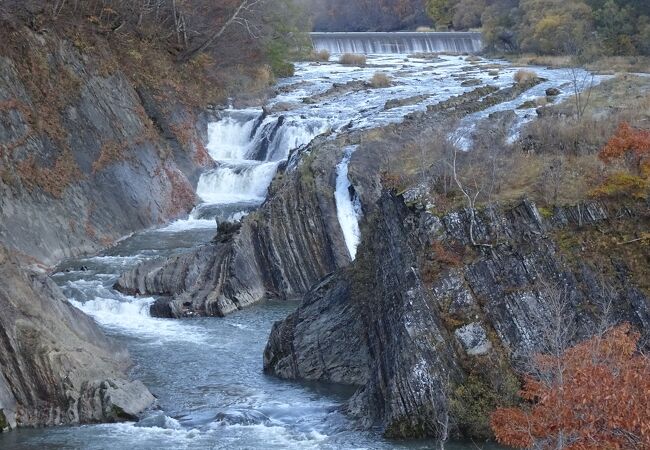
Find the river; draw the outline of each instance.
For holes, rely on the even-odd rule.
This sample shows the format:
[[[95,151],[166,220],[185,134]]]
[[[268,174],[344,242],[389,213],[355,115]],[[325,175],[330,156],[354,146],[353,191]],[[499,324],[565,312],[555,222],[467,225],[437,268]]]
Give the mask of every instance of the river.
[[[433,448],[433,442],[397,442],[385,440],[373,430],[359,431],[338,409],[351,394],[348,388],[282,381],[262,374],[262,354],[272,323],[287,316],[298,303],[270,301],[222,318],[170,320],[150,318],[148,308],[154,299],[129,297],[111,289],[119,274],[144,260],[180,252],[213,238],[216,228],[216,220],[238,220],[264,201],[267,188],[280,163],[295,149],[324,132],[338,133],[348,129],[366,129],[401,120],[406,114],[475,88],[461,85],[470,78],[499,87],[510,86],[515,69],[502,61],[482,61],[481,65],[458,56],[443,56],[434,60],[400,55],[376,55],[362,68],[336,64],[298,63],[295,77],[279,81],[276,96],[268,103],[269,115],[255,109],[220,111],[220,119],[209,125],[207,148],[217,165],[203,174],[196,190],[203,201],[188,217],[161,228],[137,233],[99,255],[65,262],[51,276],[74,305],[94,317],[109,334],[130,350],[134,362],[133,377],[141,379],[158,399],[158,408],[138,423],[106,424],[17,431],[0,435],[0,449],[245,449]],[[566,87],[571,75],[565,70],[534,69],[547,80],[506,105],[494,107],[490,110],[509,109],[543,94],[546,87]],[[386,72],[394,79],[394,86],[376,89],[364,85],[348,92],[329,91],[335,84],[369,80],[376,71]],[[342,209],[340,223],[355,244],[349,246],[352,256],[358,239],[354,202],[336,198]],[[417,104],[389,109],[383,108],[388,99],[416,97],[423,96]],[[522,123],[534,116],[534,110],[516,110]],[[447,449],[475,449],[471,443],[448,443]],[[473,114],[468,129],[487,116],[489,112]],[[347,161],[341,161],[339,176],[347,175]],[[347,191],[346,181],[342,178],[337,198]],[[484,64],[489,63],[493,72],[489,73]],[[308,100],[319,94],[316,103]]]

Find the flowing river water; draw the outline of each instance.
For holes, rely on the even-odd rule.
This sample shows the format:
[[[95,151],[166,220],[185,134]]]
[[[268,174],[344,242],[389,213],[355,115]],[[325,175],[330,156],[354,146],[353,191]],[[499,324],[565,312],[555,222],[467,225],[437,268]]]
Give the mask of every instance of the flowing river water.
[[[433,448],[433,442],[396,442],[383,439],[377,432],[358,430],[338,409],[352,393],[348,388],[279,380],[262,374],[262,353],[273,322],[284,318],[298,305],[294,301],[269,301],[223,318],[170,320],[151,318],[147,309],[154,299],[124,296],[111,288],[120,273],[147,259],[178,253],[211,239],[220,220],[238,220],[264,201],[268,186],[280,163],[288,158],[291,152],[323,132],[370,128],[401,120],[406,114],[475,88],[463,85],[462,81],[469,78],[500,87],[511,85],[515,68],[499,61],[488,61],[493,72],[498,65],[498,77],[481,65],[453,55],[431,60],[401,55],[374,55],[363,69],[335,64],[299,63],[295,76],[278,82],[277,96],[268,103],[268,115],[258,109],[224,110],[217,121],[209,125],[208,151],[217,164],[202,175],[196,190],[203,201],[187,219],[133,235],[100,255],[63,263],[52,276],[73,304],[96,319],[109,334],[130,350],[135,365],[132,376],[141,379],[158,399],[158,408],[139,422],[30,430],[24,429],[0,435],[0,449],[182,449]],[[348,197],[347,165],[354,148],[350,148],[337,168],[336,196],[340,222],[352,256],[359,239],[359,200]],[[493,111],[509,109],[542,95],[547,87],[558,87],[568,93],[569,72],[536,68],[537,73],[548,80],[520,96],[517,100],[471,116],[462,123],[469,130]],[[369,80],[376,71],[389,73],[396,85],[378,89],[364,87],[351,92],[322,95],[338,83]],[[389,109],[383,108],[387,100],[423,96],[417,104]],[[515,110],[522,123],[535,115],[533,109]],[[477,446],[466,443],[448,443],[447,449],[473,449]]]

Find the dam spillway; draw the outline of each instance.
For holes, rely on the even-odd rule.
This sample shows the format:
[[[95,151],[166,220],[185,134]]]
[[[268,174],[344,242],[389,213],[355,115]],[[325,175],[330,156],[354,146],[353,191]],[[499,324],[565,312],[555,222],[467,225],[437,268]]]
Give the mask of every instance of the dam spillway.
[[[326,50],[333,54],[353,53],[360,54],[403,54],[426,53],[446,53],[455,54],[478,53],[483,49],[482,34],[478,32],[314,32],[310,34],[315,51]]]

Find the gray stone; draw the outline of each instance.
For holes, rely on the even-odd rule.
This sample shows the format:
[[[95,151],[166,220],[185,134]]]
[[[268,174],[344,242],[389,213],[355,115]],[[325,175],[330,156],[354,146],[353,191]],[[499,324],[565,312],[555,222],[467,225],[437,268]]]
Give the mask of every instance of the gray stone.
[[[476,356],[477,355],[483,355],[488,353],[492,347],[487,335],[485,328],[479,322],[474,322],[457,329],[454,333],[456,337],[461,344],[468,355]]]
[[[9,426],[35,426],[133,420],[155,401],[142,382],[129,380],[125,373],[130,365],[128,354],[105,336],[92,320],[70,304],[53,282],[44,276],[21,269],[16,260],[0,245],[0,410]]]

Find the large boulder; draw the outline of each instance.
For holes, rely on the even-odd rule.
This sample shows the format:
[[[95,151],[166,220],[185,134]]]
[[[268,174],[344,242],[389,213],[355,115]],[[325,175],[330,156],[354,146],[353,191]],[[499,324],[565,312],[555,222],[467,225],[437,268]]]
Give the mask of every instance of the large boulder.
[[[70,304],[50,278],[20,268],[17,262],[4,247],[0,246],[0,429],[21,426],[37,426],[133,420],[154,402],[154,398],[141,382],[130,380],[125,373],[130,364],[128,353],[109,340],[91,319]]]

